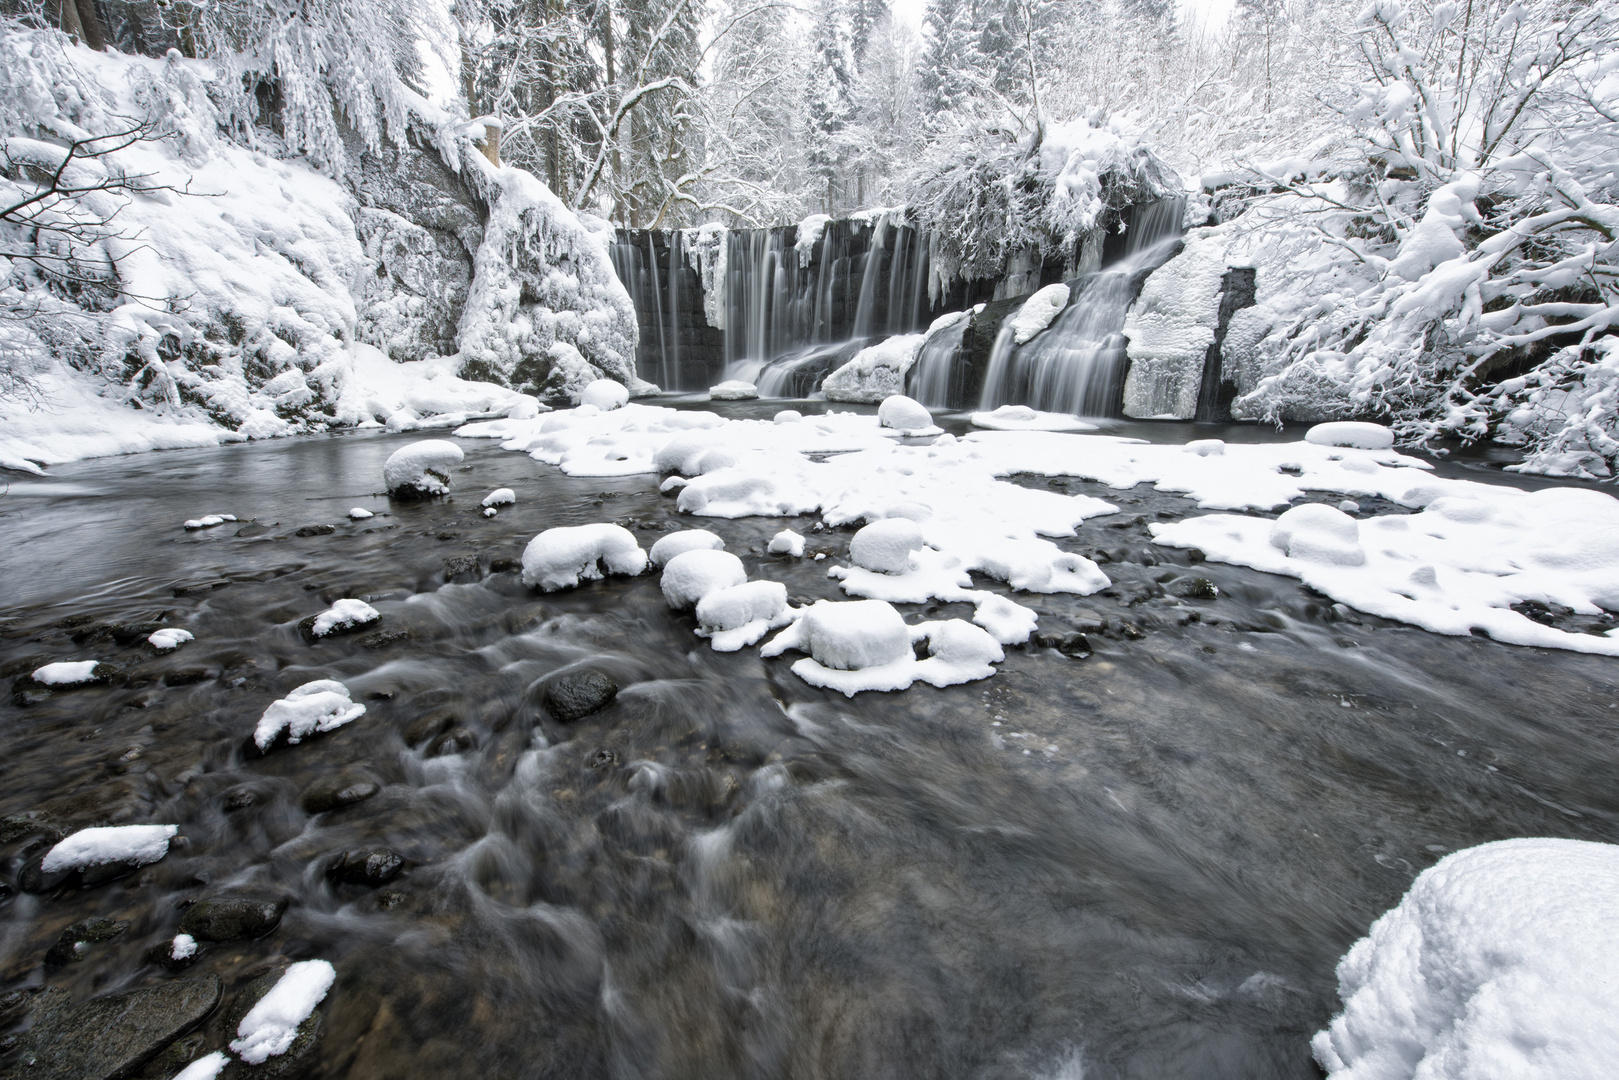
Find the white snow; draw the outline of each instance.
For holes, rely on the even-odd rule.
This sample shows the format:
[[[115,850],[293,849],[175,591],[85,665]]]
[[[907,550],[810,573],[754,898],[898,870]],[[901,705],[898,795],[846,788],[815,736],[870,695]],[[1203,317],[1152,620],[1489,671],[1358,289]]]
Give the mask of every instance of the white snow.
[[[1279,516],[1269,532],[1270,545],[1291,558],[1343,566],[1359,566],[1365,563],[1365,554],[1360,544],[1359,526],[1355,520],[1337,508],[1317,503],[1310,503],[1291,508]]]
[[[33,680],[44,685],[69,686],[92,682],[95,677],[94,672],[99,662],[94,660],[71,662],[67,661],[50,663],[34,670],[32,674]]]
[[[926,338],[924,333],[894,336],[860,350],[849,361],[826,376],[820,387],[828,400],[844,402],[879,403],[892,396],[904,394],[906,374],[914,363]]]
[[[297,744],[308,735],[334,730],[356,719],[366,711],[365,705],[351,701],[348,688],[340,681],[325,679],[305,683],[268,707],[257,724],[254,735],[255,744],[262,750],[268,748],[284,729],[290,743]]]
[[[770,541],[767,549],[770,554],[787,554],[795,558],[803,557],[806,541],[805,537],[790,529],[785,529],[774,535]]]
[[[757,388],[755,384],[739,380],[728,380],[711,387],[709,391],[709,397],[713,400],[750,400],[759,397]]]
[[[515,504],[516,500],[515,492],[509,488],[498,488],[486,495],[480,504],[485,508],[491,508]]]
[[[178,825],[124,825],[87,828],[74,833],[52,847],[45,856],[41,865],[45,872],[81,870],[91,866],[112,863],[144,865],[160,860],[167,854],[169,842],[178,832]]]
[[[810,606],[793,625],[775,638],[760,651],[763,656],[777,656],[790,647],[809,654],[820,665],[829,669],[848,670],[881,667],[912,656],[912,632],[892,604],[875,600],[838,602],[821,600]]]
[[[238,519],[233,515],[227,514],[222,515],[212,514],[193,519],[188,519],[182,524],[187,531],[194,531],[217,527],[227,522],[233,522]]]
[[[179,933],[171,940],[170,959],[181,960],[189,958],[197,953],[197,944],[194,938],[189,934]]]
[[[580,394],[579,404],[593,406],[603,411],[608,411],[619,408],[628,403],[630,395],[628,389],[620,383],[609,379],[597,379],[588,384]]]
[[[1305,434],[1306,441],[1317,445],[1360,448],[1371,450],[1390,450],[1394,444],[1394,438],[1391,430],[1385,426],[1367,422],[1339,421],[1313,425]]]
[[[713,532],[703,529],[688,529],[669,533],[655,542],[650,550],[649,558],[652,565],[661,567],[678,555],[695,550],[722,550],[725,545],[723,539]]]
[[[335,968],[324,959],[293,963],[272,989],[251,1008],[238,1025],[236,1038],[228,1046],[252,1066],[262,1064],[270,1057],[283,1054],[292,1046],[298,1027],[312,1015],[335,981]]]
[[[1012,330],[1015,344],[1022,345],[1047,328],[1066,306],[1070,297],[1070,289],[1067,284],[1059,282],[1044,287],[1032,294],[1004,325]]]
[[[1071,414],[1043,412],[1022,405],[1003,405],[990,412],[974,412],[969,419],[973,426],[992,430],[1083,431],[1095,430],[1096,426]]]
[[[788,409],[779,411],[773,416],[773,422],[777,424],[798,423],[804,419],[803,414],[797,410]]]
[[[353,520],[365,520],[374,516],[373,512],[361,507],[354,507],[348,512],[348,516]]]
[[[214,1051],[197,1059],[189,1064],[175,1076],[172,1080],[215,1080],[230,1059],[228,1055],[221,1051]]]
[[[777,582],[759,580],[717,589],[706,593],[696,604],[696,614],[700,627],[697,634],[709,638],[714,651],[730,652],[755,643],[771,629],[784,625],[790,618],[785,584]]]
[[[603,523],[550,528],[532,538],[523,552],[521,581],[526,585],[548,592],[577,586],[581,580],[597,580],[608,574],[633,576],[645,571],[648,555],[639,546],[633,534],[621,526]]]
[[[819,601],[800,612],[794,622],[759,650],[762,657],[778,656],[790,648],[810,655],[794,663],[790,669],[807,683],[852,695],[860,691],[902,691],[918,680],[942,687],[989,677],[994,671],[992,664],[1005,659],[1003,649],[985,630],[959,619],[907,626],[895,608],[881,600]],[[912,641],[927,641],[930,655],[926,660],[915,659]]]
[[[1333,1080],[1606,1080],[1619,1059],[1619,927],[1619,846],[1567,839],[1513,839],[1456,851],[1419,875],[1399,905],[1378,919],[1341,962],[1337,971],[1343,1011],[1311,1042],[1316,1058]]]
[[[1124,329],[1131,364],[1123,392],[1123,412],[1129,417],[1191,419],[1195,414],[1207,349],[1214,341],[1223,276],[1226,270],[1227,238],[1216,230],[1196,229],[1187,234],[1182,252],[1149,275],[1137,300],[1128,313]]]
[[[459,446],[446,440],[425,440],[411,443],[394,452],[386,461],[384,467],[384,482],[390,494],[413,488],[425,494],[441,495],[447,493],[450,485],[449,470],[463,460],[464,454]]]
[[[669,606],[677,610],[694,606],[709,593],[743,584],[747,580],[745,570],[739,558],[733,554],[723,551],[703,548],[683,552],[670,558],[664,567],[660,583],[661,589]]]
[[[194,634],[187,630],[176,628],[165,628],[154,632],[146,638],[149,644],[160,651],[167,651],[175,649],[187,642],[194,640]]]
[[[911,553],[920,550],[924,545],[921,525],[905,517],[893,517],[874,522],[858,530],[850,542],[850,557],[858,566],[874,571],[900,574],[912,569]]]
[[[879,406],[878,415],[879,422],[882,427],[913,435],[936,434],[941,430],[934,426],[931,414],[928,409],[909,397],[897,394],[884,399]]]
[[[347,598],[337,600],[331,607],[317,615],[311,629],[312,636],[319,638],[350,627],[368,624],[380,619],[381,615],[374,607],[358,599]]]

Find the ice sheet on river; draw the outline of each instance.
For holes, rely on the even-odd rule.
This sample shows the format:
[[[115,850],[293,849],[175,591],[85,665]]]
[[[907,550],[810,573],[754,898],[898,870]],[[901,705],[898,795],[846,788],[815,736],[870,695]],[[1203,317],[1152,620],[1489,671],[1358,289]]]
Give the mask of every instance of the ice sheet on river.
[[[1271,518],[1225,512],[1152,527],[1158,544],[1202,550],[1209,558],[1293,576],[1352,607],[1443,633],[1466,634],[1476,627],[1501,641],[1619,655],[1619,635],[1575,634],[1539,624],[1510,608],[1523,601],[1560,604],[1586,614],[1619,609],[1619,499],[1572,487],[1538,492],[1432,476],[1430,464],[1387,447],[1375,425],[1329,426],[1298,442],[1156,444],[1115,436],[1046,431],[976,431],[960,439],[946,434],[925,443],[897,441],[869,415],[833,412],[787,424],[633,404],[607,414],[584,407],[526,420],[498,420],[464,426],[457,435],[503,439],[503,445],[582,477],[671,471],[683,474],[676,506],[697,517],[820,515],[830,527],[902,516],[918,523],[923,542],[902,574],[835,566],[847,593],[892,602],[968,600],[973,571],[1005,582],[1016,591],[1091,594],[1109,585],[1096,564],[1051,542],[1072,535],[1083,520],[1117,511],[1101,499],[1024,486],[1004,479],[1017,474],[1080,477],[1123,489],[1145,482],[1218,511],[1276,511],[1317,492],[1363,499],[1379,498],[1419,512],[1349,517],[1339,524],[1339,560],[1325,558],[1333,523],[1315,519],[1295,543],[1273,544]],[[1004,643],[1014,631],[1004,625],[991,631]],[[989,627],[994,614],[981,611],[977,622]]]

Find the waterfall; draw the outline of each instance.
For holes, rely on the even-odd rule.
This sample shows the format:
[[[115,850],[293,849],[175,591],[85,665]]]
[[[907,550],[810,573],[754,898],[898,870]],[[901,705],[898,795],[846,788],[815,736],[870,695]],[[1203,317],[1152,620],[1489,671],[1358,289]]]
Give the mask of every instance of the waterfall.
[[[979,407],[987,411],[1006,404],[1023,404],[1040,410],[1096,416],[1117,414],[1121,404],[1126,344],[1122,332],[1127,312],[1135,297],[1135,277],[1140,271],[1163,261],[1180,235],[1185,199],[1167,199],[1134,208],[1121,259],[1084,277],[1075,285],[1076,296],[1049,328],[1021,347],[1015,346],[1009,328],[1003,326],[992,351]]]
[[[681,382],[680,363],[682,324],[680,317],[680,281],[686,270],[682,253],[682,234],[678,229],[671,233],[667,279],[669,303],[668,333],[664,343],[662,369],[663,377],[659,382],[660,386],[672,389],[677,388]]]
[[[950,384],[964,335],[970,324],[970,318],[964,315],[955,322],[940,329],[928,338],[919,354],[911,377],[910,396],[929,408],[949,408]]]

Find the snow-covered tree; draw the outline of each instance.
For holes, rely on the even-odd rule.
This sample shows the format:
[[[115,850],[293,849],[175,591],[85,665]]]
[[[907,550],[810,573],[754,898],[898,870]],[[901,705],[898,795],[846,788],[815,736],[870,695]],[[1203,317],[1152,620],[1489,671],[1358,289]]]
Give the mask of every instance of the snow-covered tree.
[[[839,175],[847,156],[846,128],[853,114],[854,65],[849,26],[841,0],[818,0],[814,13],[805,115],[806,162],[817,185],[823,192],[822,210],[831,214],[837,208]]]

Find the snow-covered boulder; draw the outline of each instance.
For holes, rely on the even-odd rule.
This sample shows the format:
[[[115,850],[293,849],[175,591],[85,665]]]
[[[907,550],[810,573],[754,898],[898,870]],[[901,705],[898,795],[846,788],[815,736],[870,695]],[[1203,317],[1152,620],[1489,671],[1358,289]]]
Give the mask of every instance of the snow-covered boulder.
[[[822,667],[840,670],[853,670],[883,666],[913,656],[911,631],[892,604],[877,600],[823,601],[811,605],[802,617],[763,648],[760,655],[777,656],[790,647],[807,653]]]
[[[848,362],[825,377],[820,387],[828,400],[844,402],[879,403],[892,396],[904,394],[906,374],[915,362],[927,335],[911,334],[891,337],[862,349]]]
[[[1305,440],[1311,444],[1374,450],[1388,450],[1394,446],[1393,432],[1386,426],[1369,422],[1347,421],[1338,421],[1315,425],[1306,431]]]
[[[1136,418],[1192,419],[1196,412],[1208,347],[1215,341],[1220,296],[1226,267],[1227,239],[1215,230],[1201,229],[1188,232],[1182,252],[1149,275],[1124,327],[1130,366],[1123,394],[1124,414]]]
[[[368,519],[375,516],[373,512],[361,507],[353,507],[348,513],[348,517],[352,520],[359,521]]]
[[[610,411],[621,407],[629,401],[630,395],[629,391],[623,384],[607,379],[599,379],[593,381],[584,388],[579,397],[579,404],[593,406],[603,411]]]
[[[804,418],[802,413],[797,410],[788,409],[779,411],[773,416],[773,422],[778,425],[801,422]]]
[[[492,508],[516,504],[515,492],[509,488],[498,488],[486,495],[480,504],[485,508]]]
[[[1059,282],[1044,287],[1032,294],[1004,325],[1013,331],[1014,344],[1023,345],[1049,326],[1067,305],[1070,297],[1070,288],[1067,284]]]
[[[581,580],[597,580],[608,574],[633,576],[644,572],[648,556],[640,547],[633,534],[621,526],[605,523],[550,528],[533,538],[523,551],[521,581],[526,585],[548,592],[577,586]]]
[[[148,644],[160,652],[171,651],[178,648],[184,643],[194,640],[193,632],[177,628],[164,628],[154,632],[147,637]]]
[[[332,606],[313,617],[307,628],[307,637],[314,639],[354,632],[375,625],[381,621],[382,615],[369,604],[356,598],[338,599]]]
[[[237,1037],[228,1046],[250,1066],[262,1066],[269,1058],[285,1054],[292,1046],[300,1028],[326,996],[335,981],[336,974],[333,966],[325,960],[307,960],[293,963],[265,996],[255,1003],[238,1024]]]
[[[856,532],[850,543],[850,558],[856,565],[871,570],[890,573],[906,573],[912,566],[911,553],[923,548],[922,530],[916,522],[904,517],[891,517],[868,524]]]
[[[1613,1076],[1619,1049],[1619,879],[1619,846],[1566,839],[1516,839],[1489,843],[1453,853],[1419,875],[1399,905],[1381,917],[1343,959],[1337,970],[1343,1011],[1311,1042],[1316,1058],[1332,1080],[1599,1080]]]
[[[161,860],[167,853],[170,841],[178,832],[177,825],[125,825],[87,828],[77,831],[53,846],[45,855],[40,868],[48,874],[88,869],[93,866],[110,864],[145,865]]]
[[[795,558],[802,557],[805,550],[806,540],[804,536],[790,529],[785,529],[774,535],[766,548],[770,554],[786,554]]]
[[[698,635],[710,638],[712,649],[722,652],[734,651],[757,641],[772,628],[782,625],[789,619],[786,587],[783,583],[760,580],[710,591],[697,602],[696,613],[699,624]]]
[[[86,685],[101,681],[96,669],[102,665],[97,661],[60,661],[47,664],[35,669],[30,675],[35,683],[47,686],[69,687]]]
[[[677,556],[688,551],[699,550],[722,550],[725,545],[723,539],[711,531],[703,529],[687,529],[667,534],[655,542],[650,550],[649,557],[652,565],[661,567]]]
[[[356,719],[366,711],[365,705],[352,702],[347,686],[337,680],[317,680],[302,685],[268,707],[258,723],[254,735],[254,742],[260,750],[267,749],[284,730],[289,743],[296,744],[309,735],[334,730]]]
[[[1292,558],[1340,566],[1358,566],[1365,563],[1365,553],[1360,543],[1359,526],[1356,520],[1336,507],[1318,503],[1307,503],[1287,510],[1277,518],[1270,532],[1270,544]]]
[[[385,462],[384,471],[385,486],[392,497],[405,500],[430,498],[446,494],[450,488],[450,470],[464,459],[464,454],[460,446],[446,440],[424,440],[409,444],[394,452]]]
[[[704,548],[687,551],[671,558],[665,566],[660,581],[662,591],[669,606],[677,610],[692,607],[710,593],[742,584],[747,581],[745,570],[739,558],[728,552]]]
[[[709,396],[711,400],[750,400],[755,399],[760,395],[755,384],[739,380],[727,380],[709,388]]]
[[[909,397],[897,394],[882,400],[878,412],[879,422],[882,427],[907,433],[936,432],[932,416],[928,409]]]
[[[864,691],[899,691],[920,680],[941,687],[989,677],[994,673],[993,664],[1004,659],[1004,652],[990,632],[960,619],[907,626],[893,605],[879,600],[820,601],[803,610],[797,620],[760,649],[761,656],[772,657],[791,649],[810,654],[792,665],[792,671],[808,683],[852,695]],[[929,657],[918,661],[913,648],[913,642],[926,640]]]

